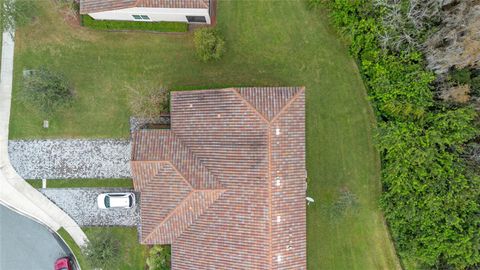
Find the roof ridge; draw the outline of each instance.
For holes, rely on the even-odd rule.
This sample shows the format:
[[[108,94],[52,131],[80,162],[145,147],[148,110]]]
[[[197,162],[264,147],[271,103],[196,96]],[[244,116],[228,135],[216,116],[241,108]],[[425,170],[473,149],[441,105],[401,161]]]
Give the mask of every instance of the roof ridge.
[[[305,87],[303,85],[302,87],[287,86],[282,88],[298,88],[297,92],[287,100],[287,101],[276,114],[272,116],[270,120],[268,120],[268,116],[264,115],[255,105],[240,93],[241,89],[246,90],[252,88],[258,89],[258,87],[237,87],[233,88],[238,97],[240,97],[252,110],[258,114],[268,123],[272,123],[287,107],[291,105],[295,99],[299,96],[300,93],[304,91]],[[262,87],[262,89],[275,89],[279,87],[277,87]]]
[[[279,116],[283,114],[298,98],[305,90],[305,86],[302,86],[298,91],[298,92],[294,94],[282,108],[271,120],[270,123],[273,123],[277,118],[278,120]]]
[[[238,90],[241,88],[235,88],[231,87],[233,88],[226,88],[225,90],[231,89],[237,97],[241,99],[243,102],[248,107],[261,118],[264,122],[269,123],[269,120],[254,106],[240,94]]]
[[[225,189],[218,189],[198,190],[192,189],[188,195],[179,203],[177,205],[163,220],[163,221],[158,224],[143,240],[145,242],[150,238],[151,238],[154,232],[155,232],[169,220],[175,214],[180,211],[184,204],[197,193],[218,193],[218,195],[212,202],[208,203],[208,205],[204,207],[204,211],[195,218],[195,220],[199,218],[215,201],[217,201],[221,194],[227,190]],[[180,237],[186,230],[194,224],[194,220],[191,224],[187,224],[185,228],[181,233],[174,238],[176,238]]]
[[[176,135],[174,131],[170,129],[170,132],[173,138],[178,142],[179,146],[184,148],[187,153],[187,155],[190,154],[193,158],[193,162],[197,161],[198,163],[200,168],[203,168],[208,178],[212,177],[212,181],[214,186],[219,185],[221,186],[219,182],[217,181],[217,177],[205,166],[201,160],[195,153],[195,152],[186,145],[185,145],[180,136]],[[197,189],[199,188],[194,188],[193,185],[190,181],[190,179],[187,179],[186,174],[188,173],[183,172],[179,167],[173,163],[173,158],[169,157],[171,158],[168,160],[170,163],[174,168],[189,184],[192,188]],[[200,170],[195,170],[195,172],[202,171]]]

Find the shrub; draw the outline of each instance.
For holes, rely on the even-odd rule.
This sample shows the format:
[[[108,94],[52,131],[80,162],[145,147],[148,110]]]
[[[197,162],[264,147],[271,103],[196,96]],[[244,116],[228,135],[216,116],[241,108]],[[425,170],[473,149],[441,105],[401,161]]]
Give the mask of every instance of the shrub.
[[[452,71],[449,77],[450,80],[454,82],[458,85],[463,85],[472,83],[471,82],[471,74],[470,70],[465,68],[466,69],[456,69]]]
[[[471,90],[472,95],[479,96],[480,96],[480,75],[471,79],[471,84],[470,82]]]
[[[157,88],[148,88],[145,90],[131,90],[132,96],[130,102],[130,108],[133,114],[136,116],[151,118],[157,117],[169,110],[169,93],[167,89],[162,87]]]
[[[82,25],[89,28],[93,29],[102,30],[142,30],[146,31],[169,32],[184,32],[188,31],[188,24],[180,22],[154,22],[132,21],[124,21],[102,20],[95,20],[91,17],[87,15],[82,15]]]
[[[146,262],[149,270],[168,270],[170,269],[170,265],[171,251],[170,246],[166,246],[154,245],[149,251],[149,257],[148,257]]]
[[[8,29],[16,27],[20,27],[25,25],[32,21],[36,14],[37,10],[37,5],[36,0],[0,0],[0,19],[3,29]]]
[[[31,75],[27,75],[24,80],[23,95],[24,100],[35,105],[43,112],[47,114],[54,112],[57,108],[68,105],[70,104],[73,98],[73,89],[72,87],[63,75],[55,72],[44,67],[42,67],[34,71]]]
[[[120,242],[112,232],[106,229],[99,231],[95,231],[89,236],[89,240],[86,245],[82,250],[87,258],[88,262],[92,268],[112,269],[116,269],[116,264],[120,255]]]
[[[197,54],[202,61],[206,62],[212,60],[219,60],[225,51],[225,42],[223,38],[217,30],[212,28],[201,28],[196,31],[194,35],[194,39],[195,45],[197,52]]]

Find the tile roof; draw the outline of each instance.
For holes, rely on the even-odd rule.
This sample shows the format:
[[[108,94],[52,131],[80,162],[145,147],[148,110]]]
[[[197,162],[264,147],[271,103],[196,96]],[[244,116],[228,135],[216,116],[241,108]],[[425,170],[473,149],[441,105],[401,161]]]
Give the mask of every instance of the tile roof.
[[[134,134],[132,150],[132,172],[135,189],[141,192],[141,218],[140,241],[145,244],[172,244],[172,269],[292,269],[299,270],[306,269],[305,144],[305,92],[303,87],[270,87],[266,88],[234,88],[210,90],[171,92],[171,130],[142,130]]]
[[[156,8],[174,8],[209,9],[210,0],[80,0],[80,14],[84,14],[107,11],[114,10],[137,7]]]

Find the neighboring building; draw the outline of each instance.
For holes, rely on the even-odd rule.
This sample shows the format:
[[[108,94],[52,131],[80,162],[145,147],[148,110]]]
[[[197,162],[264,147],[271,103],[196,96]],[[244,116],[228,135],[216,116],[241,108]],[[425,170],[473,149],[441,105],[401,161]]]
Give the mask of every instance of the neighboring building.
[[[80,14],[87,14],[97,20],[112,20],[135,21],[165,21],[178,22],[199,23],[210,24],[211,20],[210,16],[211,12],[211,0],[80,0]]]
[[[190,270],[283,269],[306,270],[306,199],[305,130],[305,92],[303,87],[253,88],[232,88],[215,90],[181,91],[171,93],[171,129],[159,130],[139,130],[133,136],[131,169],[135,191],[140,192],[141,218],[139,230],[141,244],[172,244],[172,270]]]

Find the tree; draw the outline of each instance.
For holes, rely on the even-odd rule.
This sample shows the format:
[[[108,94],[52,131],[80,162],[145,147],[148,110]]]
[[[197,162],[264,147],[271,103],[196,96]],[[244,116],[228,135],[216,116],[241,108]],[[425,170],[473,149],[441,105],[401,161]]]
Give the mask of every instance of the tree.
[[[198,57],[205,62],[212,60],[219,60],[225,51],[225,42],[223,38],[217,30],[213,28],[201,28],[196,31],[194,35],[194,41],[197,52]]]
[[[0,17],[0,21],[2,25],[4,30],[12,29],[16,27],[20,27],[25,25],[32,21],[37,11],[37,4],[36,0],[0,0],[1,9]]]
[[[118,260],[118,256],[120,255],[120,242],[113,233],[109,230],[105,229],[100,231],[95,231],[89,236],[89,240],[85,247],[82,251],[87,258],[89,263],[92,268],[112,269],[116,269],[116,264]]]
[[[60,107],[70,104],[73,99],[73,89],[64,76],[44,67],[42,67],[34,71],[31,75],[27,75],[24,81],[23,96],[24,100],[37,106],[40,110],[48,115],[52,113]]]
[[[153,87],[145,90],[141,90],[131,89],[130,108],[133,114],[136,116],[151,118],[154,118],[159,116],[164,112],[168,111],[169,107],[169,102],[168,95],[169,97],[169,92],[166,88],[162,87],[153,88]]]
[[[169,270],[170,268],[170,261],[171,253],[170,246],[164,246],[156,245],[151,248],[149,252],[149,256],[147,259],[147,264],[149,268],[147,269],[152,270]]]

